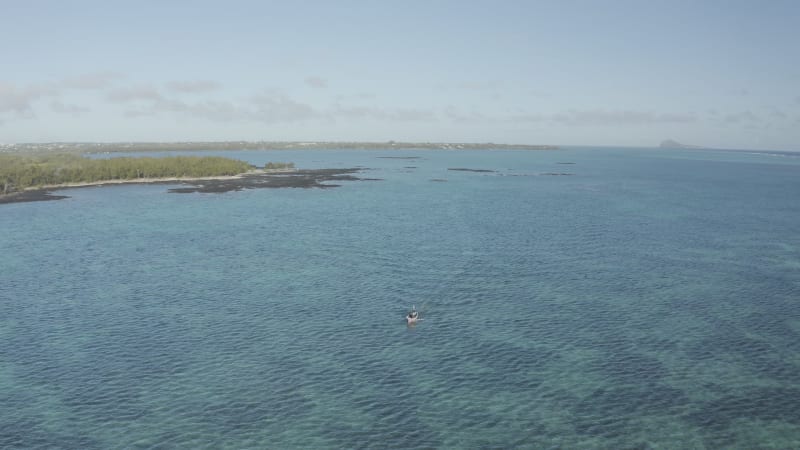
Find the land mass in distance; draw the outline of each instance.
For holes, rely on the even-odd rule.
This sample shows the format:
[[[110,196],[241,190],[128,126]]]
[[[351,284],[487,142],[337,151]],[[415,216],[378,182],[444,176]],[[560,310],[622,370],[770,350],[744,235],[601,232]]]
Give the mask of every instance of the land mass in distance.
[[[399,142],[394,141],[380,142],[341,142],[319,141],[240,141],[194,142],[187,141],[183,142],[112,142],[106,143],[84,142],[17,143],[13,144],[0,144],[0,152],[9,153],[52,152],[69,152],[88,153],[121,152],[172,151],[197,151],[256,150],[326,149],[340,150],[345,149],[363,149],[376,150],[393,149],[402,150],[425,149],[472,150],[558,150],[559,146],[545,145],[478,143]]]

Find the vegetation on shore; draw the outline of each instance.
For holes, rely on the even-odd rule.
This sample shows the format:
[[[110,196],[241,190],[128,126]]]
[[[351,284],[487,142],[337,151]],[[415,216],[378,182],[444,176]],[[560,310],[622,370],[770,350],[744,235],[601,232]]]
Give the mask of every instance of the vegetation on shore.
[[[104,159],[91,159],[72,154],[59,154],[26,156],[22,155],[0,155],[0,195],[23,191],[30,188],[76,183],[90,183],[106,181],[163,178],[196,178],[237,175],[256,168],[245,161],[219,157],[178,156],[157,158],[149,157],[127,157]],[[268,170],[294,168],[293,163],[268,163],[264,168]]]

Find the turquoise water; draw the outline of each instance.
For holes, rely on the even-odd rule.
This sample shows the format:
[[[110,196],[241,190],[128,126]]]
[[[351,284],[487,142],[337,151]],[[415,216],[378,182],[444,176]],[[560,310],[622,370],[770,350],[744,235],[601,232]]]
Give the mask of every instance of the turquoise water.
[[[66,201],[0,205],[0,448],[783,448],[800,448],[800,158],[787,154],[579,148],[548,152],[500,151],[286,151],[223,153],[258,163],[293,160],[300,168],[364,166],[371,181],[347,182],[335,189],[268,189],[216,194],[168,194],[168,186],[122,186],[68,190]],[[409,329],[402,318],[412,303],[421,308],[424,321]],[[447,171],[454,167],[496,170],[492,173]]]

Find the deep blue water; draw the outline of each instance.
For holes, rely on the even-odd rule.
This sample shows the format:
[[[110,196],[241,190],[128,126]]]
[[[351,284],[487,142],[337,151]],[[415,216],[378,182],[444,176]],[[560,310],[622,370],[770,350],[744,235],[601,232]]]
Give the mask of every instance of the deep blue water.
[[[0,205],[0,448],[746,448],[800,448],[800,157],[789,154],[582,148],[557,151],[256,151],[220,153],[254,162],[292,161],[302,168],[363,166],[370,181],[347,182],[335,189],[268,189],[216,194],[170,194],[165,185],[69,189],[70,200]],[[424,321],[409,329],[402,318],[412,303],[422,310]],[[447,171],[455,167],[496,170],[492,173]]]

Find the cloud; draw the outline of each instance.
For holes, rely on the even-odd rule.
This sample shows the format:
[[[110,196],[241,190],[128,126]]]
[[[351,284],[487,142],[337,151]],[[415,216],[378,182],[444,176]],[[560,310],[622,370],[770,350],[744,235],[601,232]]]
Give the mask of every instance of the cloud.
[[[335,96],[334,98],[336,102],[346,102],[355,101],[357,102],[367,100],[373,100],[377,98],[377,95],[373,93],[363,92],[348,94],[340,94]]]
[[[379,120],[397,121],[401,122],[418,121],[434,121],[437,119],[435,114],[430,110],[407,108],[399,108],[387,109],[372,107],[344,107],[337,104],[331,113],[333,117],[365,118]]]
[[[771,108],[769,115],[770,119],[780,120],[784,120],[788,118],[788,116],[784,111],[776,109],[777,108]]]
[[[52,110],[57,113],[64,114],[78,115],[84,113],[88,112],[91,110],[85,107],[74,105],[69,104],[65,104],[58,100],[53,100],[50,104]]]
[[[129,118],[146,117],[153,116],[157,114],[157,112],[152,110],[148,111],[138,110],[127,110],[122,114],[126,117]]]
[[[71,89],[94,90],[107,88],[113,84],[113,82],[124,77],[124,76],[115,72],[98,72],[94,73],[90,73],[68,78],[61,81],[60,86],[65,89]]]
[[[204,93],[217,90],[221,88],[221,84],[215,81],[209,80],[190,80],[186,81],[173,81],[166,83],[167,89],[173,92],[188,93]]]
[[[656,113],[648,111],[620,110],[569,110],[571,111],[549,114],[541,114],[535,113],[518,115],[510,117],[510,121],[529,122],[551,122],[571,126],[608,126],[631,125],[647,125],[667,123],[690,123],[698,120],[693,114],[677,113]]]
[[[697,119],[693,115],[685,114],[663,113],[655,113],[647,111],[639,111],[623,110],[617,111],[595,110],[588,110],[584,111],[570,111],[566,113],[560,113],[553,116],[553,120],[557,122],[575,126],[604,126],[627,125],[647,125],[661,123],[688,123],[693,122]]]
[[[3,83],[0,86],[0,113],[6,112],[10,112],[18,114],[22,114],[31,110],[31,102],[37,98],[37,95],[32,95],[19,89],[15,85]]]
[[[477,82],[474,81],[470,82],[465,82],[459,83],[455,86],[461,89],[476,91],[481,91],[494,90],[500,87],[500,83],[496,82]]]
[[[227,101],[208,101],[196,103],[186,103],[178,101],[167,101],[156,105],[159,110],[171,111],[192,117],[221,122],[227,122],[245,119],[249,119],[250,114],[247,110]]]
[[[447,82],[437,83],[433,85],[434,89],[440,91],[459,90],[463,90],[479,92],[484,91],[496,91],[503,87],[503,83],[496,81],[451,81]]]
[[[36,83],[25,86],[20,86],[10,83],[0,82],[0,113],[5,119],[12,118],[29,118],[35,116],[34,106],[38,101],[49,98],[54,99],[50,103],[50,109],[57,113],[74,114],[88,112],[88,109],[79,106],[64,104],[58,99],[66,90],[86,90],[103,89],[110,86],[112,82],[122,76],[112,72],[97,72],[64,79],[59,81],[43,83]]]
[[[213,101],[191,102],[164,97],[156,91],[148,87],[142,87],[116,91],[111,100],[120,103],[143,101],[138,103],[138,107],[129,109],[123,114],[130,118],[149,116],[168,113],[220,122],[246,121],[270,123],[291,122],[325,117],[309,105],[295,101],[280,92],[263,92],[250,97],[243,103],[237,103],[229,101]]]
[[[748,111],[727,114],[724,118],[723,121],[728,124],[735,124],[746,123],[761,122],[761,118],[757,115],[748,110]]]
[[[145,86],[140,86],[124,88],[120,88],[110,91],[107,96],[108,101],[115,103],[123,103],[136,101],[140,100],[145,101],[163,101],[164,97],[152,86],[144,85]]]
[[[53,97],[59,94],[58,89],[51,84],[36,84],[25,87],[18,87],[13,84],[0,82],[0,113],[13,118],[33,116],[33,104],[40,99],[47,97]]]
[[[131,109],[124,112],[125,116],[131,118],[152,116],[164,113],[175,113],[189,117],[200,118],[221,122],[227,122],[237,120],[248,119],[250,115],[247,111],[234,105],[230,102],[222,101],[210,101],[194,103],[189,103],[179,100],[161,98],[151,103],[146,107],[135,109]]]
[[[464,123],[486,123],[494,120],[474,110],[468,113],[463,113],[453,106],[447,106],[444,111],[444,116],[455,122]]]
[[[529,114],[517,114],[512,116],[508,118],[508,121],[513,122],[532,122],[530,123],[546,122],[554,120],[555,114],[528,113]]]
[[[425,109],[364,106],[345,106],[337,102],[327,108],[317,107],[295,100],[279,90],[266,90],[244,98],[227,100],[201,101],[192,102],[180,97],[179,93],[201,93],[221,88],[220,84],[210,80],[173,81],[160,86],[154,84],[124,85],[114,86],[114,82],[122,76],[111,72],[99,72],[75,77],[51,83],[23,86],[0,82],[0,121],[24,117],[33,117],[37,103],[45,99],[50,101],[43,106],[58,114],[76,115],[92,112],[89,108],[74,103],[61,96],[71,90],[103,90],[99,94],[110,104],[122,105],[122,114],[128,118],[133,118],[169,114],[221,122],[233,121],[271,123],[294,122],[313,120],[333,120],[337,118],[359,118],[395,122],[434,121],[438,118],[433,111]],[[309,77],[306,82],[318,87],[328,86],[326,81],[317,77]],[[358,94],[353,97],[353,101],[373,98],[375,94]]]
[[[266,91],[255,95],[250,98],[250,103],[254,107],[253,116],[256,120],[272,123],[273,122],[289,122],[317,118],[322,115],[309,105],[295,101],[282,93]]]
[[[313,76],[305,79],[305,83],[310,86],[316,88],[326,88],[328,87],[328,83],[325,79],[318,77]]]

